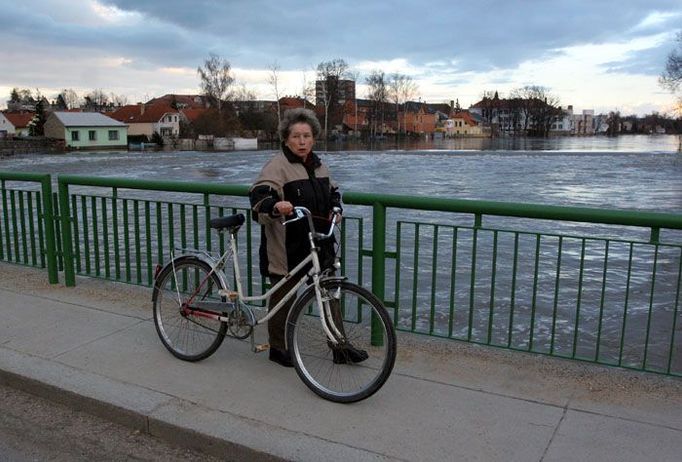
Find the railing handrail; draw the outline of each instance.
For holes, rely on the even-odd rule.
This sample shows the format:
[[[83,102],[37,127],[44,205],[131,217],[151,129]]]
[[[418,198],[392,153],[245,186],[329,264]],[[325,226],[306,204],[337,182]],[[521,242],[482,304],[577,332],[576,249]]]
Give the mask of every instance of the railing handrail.
[[[461,213],[569,221],[674,229],[682,229],[682,214],[632,210],[617,210],[596,208],[479,200],[438,198],[418,196],[368,193],[348,191],[343,194],[344,203],[355,205],[373,205],[378,202],[387,207]],[[58,179],[59,183],[82,186],[111,187],[126,189],[157,190],[186,193],[196,193],[244,196],[248,195],[249,185],[241,184],[227,184],[165,180],[146,180],[109,177],[96,177],[76,175],[59,175]],[[35,177],[34,175],[15,173],[16,179]],[[8,174],[0,172],[0,178]]]
[[[109,187],[126,189],[153,190],[173,192],[228,195],[243,196],[248,195],[249,185],[178,181],[172,180],[149,180],[131,179],[111,177],[97,177],[74,175],[58,175],[58,184],[64,184],[80,186]]]
[[[342,200],[347,204],[372,206],[378,204],[388,207],[435,211],[466,213],[539,219],[570,221],[645,227],[652,228],[682,229],[682,214],[632,210],[617,210],[596,208],[490,201],[463,199],[452,199],[399,195],[351,192],[345,192]]]
[[[50,179],[50,174],[38,173],[12,172],[0,171],[0,180],[13,181],[39,182],[45,179]]]

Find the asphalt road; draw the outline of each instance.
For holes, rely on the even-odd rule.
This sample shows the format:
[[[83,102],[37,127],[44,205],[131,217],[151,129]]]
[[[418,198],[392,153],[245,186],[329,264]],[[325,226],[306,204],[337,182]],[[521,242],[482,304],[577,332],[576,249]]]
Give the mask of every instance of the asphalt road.
[[[133,430],[20,391],[0,384],[0,462],[25,462],[32,461],[68,462],[89,461],[217,461],[218,459],[192,451],[171,446],[160,440]]]

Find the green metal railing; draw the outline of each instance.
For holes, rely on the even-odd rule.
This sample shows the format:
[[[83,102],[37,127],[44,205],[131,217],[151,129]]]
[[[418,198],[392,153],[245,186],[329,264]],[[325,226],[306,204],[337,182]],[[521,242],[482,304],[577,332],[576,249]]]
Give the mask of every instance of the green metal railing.
[[[0,218],[0,261],[4,261],[44,268],[48,268],[49,283],[58,283],[57,253],[53,209],[53,198],[51,180],[50,175],[9,172],[0,172],[1,211]],[[40,190],[27,189],[17,186],[10,188],[8,182],[31,183],[38,183]]]
[[[455,200],[347,192],[343,197],[346,209],[341,235],[343,273],[359,283],[368,285],[388,306],[397,330],[676,376],[682,375],[682,341],[679,305],[682,273],[682,215],[466,200]],[[174,247],[223,252],[227,243],[207,226],[210,218],[236,212],[248,212],[247,186],[165,181],[150,181],[59,175],[59,224],[54,244],[67,286],[75,284],[75,274],[151,286],[156,265],[166,263]],[[14,210],[35,208],[36,202],[23,206],[18,194],[6,189],[3,181],[2,222],[0,233],[6,261],[17,261],[17,248],[22,249],[22,221]],[[258,275],[257,250],[261,229],[248,220],[240,237],[240,260],[248,293],[260,293],[267,285]]]
[[[66,286],[75,285],[75,273],[140,284],[151,285],[156,265],[164,263],[175,248],[189,248],[212,251],[212,231],[207,224],[211,218],[229,213],[244,212],[249,208],[245,206],[211,204],[210,196],[246,197],[248,193],[248,186],[162,181],[152,181],[60,175],[58,179],[59,199],[63,240],[63,256]],[[186,194],[179,201],[173,201],[120,195],[121,188],[129,192],[149,191]],[[251,222],[247,221],[246,261],[248,286],[252,286],[252,261]],[[89,193],[70,193],[70,187],[90,187]],[[96,195],[91,192],[93,188],[105,188],[109,192],[105,195]],[[226,249],[224,235],[219,242],[220,250]]]
[[[518,350],[674,375],[682,375],[682,336],[679,332],[679,310],[682,267],[682,215],[464,200],[453,200],[350,192],[343,195],[344,203],[373,207],[372,289],[392,309],[394,322],[399,330]],[[572,223],[567,232],[537,232],[540,223],[547,227],[546,220],[561,224]],[[575,228],[588,223],[619,226],[585,230],[585,234],[575,235]],[[416,211],[432,212],[426,223],[423,215],[415,220],[400,220]],[[397,215],[394,229],[387,226],[391,210]],[[446,212],[446,224],[439,223],[443,215],[436,212]],[[451,222],[463,219],[468,222],[457,226]],[[484,228],[484,217],[494,225]]]

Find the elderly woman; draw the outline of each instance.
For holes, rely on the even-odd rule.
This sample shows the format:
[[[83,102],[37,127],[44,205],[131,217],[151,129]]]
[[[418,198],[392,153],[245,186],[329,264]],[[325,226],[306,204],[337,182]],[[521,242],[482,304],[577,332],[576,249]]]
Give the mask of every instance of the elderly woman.
[[[260,251],[260,270],[262,275],[269,277],[273,286],[309,254],[307,221],[292,222],[285,227],[281,225],[281,219],[292,213],[294,206],[306,206],[315,218],[315,227],[320,231],[327,231],[329,226],[328,220],[332,207],[340,205],[340,195],[337,188],[331,180],[328,168],[312,150],[315,140],[322,128],[313,111],[299,108],[285,111],[279,126],[279,133],[282,144],[282,150],[266,163],[250,190],[250,200],[255,219],[262,225]],[[285,324],[291,301],[268,322],[269,345],[269,359],[288,368],[293,365],[289,354],[285,347]],[[321,242],[320,259],[323,268],[330,266],[334,258],[334,241]],[[270,298],[268,309],[274,307],[297,281],[293,278]]]

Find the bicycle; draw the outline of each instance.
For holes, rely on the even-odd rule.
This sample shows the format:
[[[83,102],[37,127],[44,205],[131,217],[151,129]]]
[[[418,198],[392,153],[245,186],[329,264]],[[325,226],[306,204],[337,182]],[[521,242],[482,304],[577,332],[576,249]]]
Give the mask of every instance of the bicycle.
[[[348,403],[363,400],[378,391],[387,380],[395,363],[396,351],[396,334],[391,320],[381,301],[368,290],[332,273],[341,267],[336,259],[333,269],[321,270],[316,242],[333,236],[340,208],[333,209],[328,233],[315,232],[311,212],[306,207],[295,207],[291,219],[284,221],[283,226],[307,217],[309,230],[310,253],[280,281],[262,295],[245,296],[242,288],[237,249],[237,234],[245,219],[242,213],[210,220],[210,227],[221,233],[230,233],[230,245],[222,255],[213,255],[207,252],[182,249],[183,255],[174,257],[162,268],[157,269],[152,299],[155,326],[162,343],[177,358],[188,361],[200,361],[212,355],[227,336],[242,339],[250,338],[253,353],[266,350],[268,345],[255,345],[254,328],[265,323],[292,298],[296,297],[287,317],[285,337],[297,374],[314,393],[330,401]],[[275,307],[258,320],[254,314],[255,302],[267,301],[274,292],[294,277],[299,277],[298,281]],[[230,290],[226,270],[231,258],[236,291]]]

